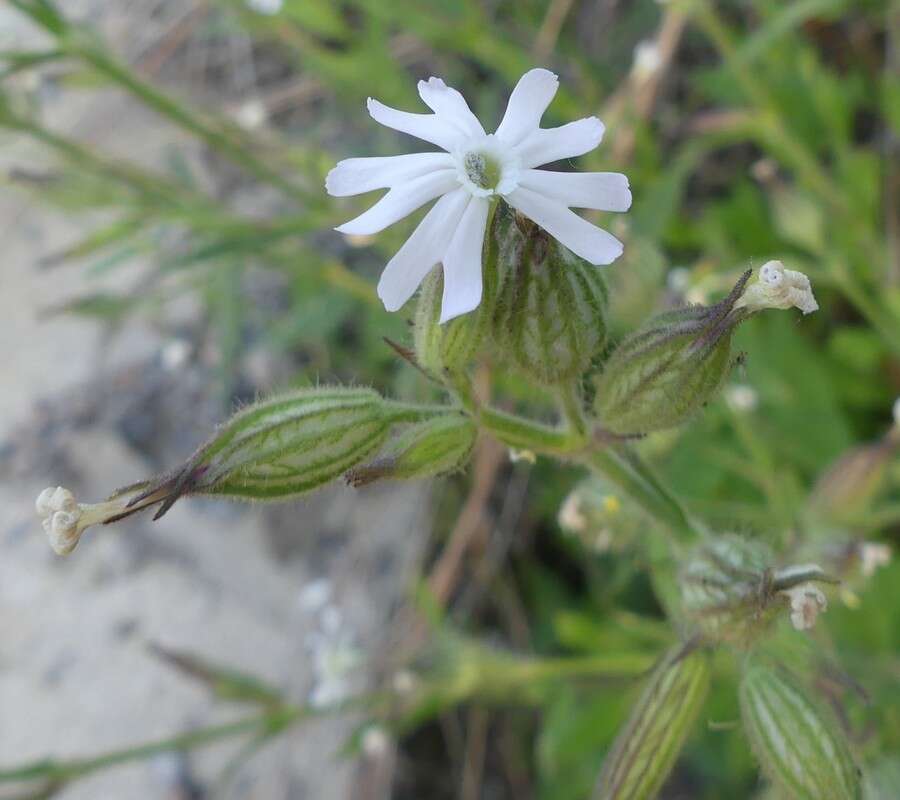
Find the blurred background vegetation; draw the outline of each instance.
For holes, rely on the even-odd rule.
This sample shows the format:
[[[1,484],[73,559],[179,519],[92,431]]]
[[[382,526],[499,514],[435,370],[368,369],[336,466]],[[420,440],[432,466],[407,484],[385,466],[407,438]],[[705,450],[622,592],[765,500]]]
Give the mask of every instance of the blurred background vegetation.
[[[850,559],[859,540],[900,542],[900,462],[883,448],[853,449],[884,438],[900,388],[900,4],[893,0],[746,0],[667,2],[600,0],[384,0],[152,3],[155,14],[179,16],[163,44],[145,52],[110,42],[48,0],[12,0],[44,33],[44,47],[0,52],[0,127],[3,137],[28,137],[46,149],[46,171],[12,170],[4,182],[84,221],[82,238],[43,267],[83,271],[83,291],[55,311],[89,316],[112,332],[134,314],[164,326],[166,306],[190,294],[201,313],[190,335],[216,349],[223,416],[236,400],[263,390],[246,356],[263,350],[289,366],[279,386],[331,381],[370,384],[407,400],[433,400],[434,388],[385,344],[383,337],[408,345],[407,317],[384,312],[373,291],[381,268],[412,228],[405,222],[371,240],[346,239],[330,229],[363,208],[368,199],[333,200],[323,193],[324,174],[341,157],[409,152],[409,141],[372,123],[364,110],[366,96],[418,111],[415,80],[435,74],[461,90],[487,129],[500,118],[511,85],[535,64],[558,71],[562,83],[544,126],[596,113],[608,126],[604,143],[578,167],[627,173],[635,198],[633,210],[611,222],[626,254],[608,271],[616,338],[661,306],[720,298],[740,272],[775,257],[810,276],[822,310],[799,323],[795,313],[765,314],[740,328],[737,345],[749,355],[721,399],[685,429],[651,437],[640,445],[685,503],[716,530],[759,534],[786,548],[828,546]],[[598,515],[587,528],[558,523],[558,510],[582,476],[548,462],[512,464],[486,443],[467,474],[448,478],[436,496],[430,582],[442,625],[537,656],[655,656],[674,635],[664,620],[665,591],[647,578],[654,552],[641,537],[648,523],[597,482],[583,488]],[[395,797],[585,798],[636,690],[633,682],[557,679],[520,698],[452,696],[441,700],[399,734],[404,763],[395,780]],[[866,576],[849,564],[843,588],[811,638],[784,635],[783,647],[811,663],[817,685],[837,710],[871,773],[889,772],[900,751],[900,560]],[[45,122],[42,106],[50,92],[112,92],[128,93],[190,138],[190,150],[169,149],[166,170],[152,170],[96,150]],[[755,764],[738,729],[733,660],[718,658],[714,692],[664,797],[751,797],[760,788]],[[142,272],[130,292],[97,291],[97,277],[134,268],[139,258]],[[501,388],[511,404],[535,406],[529,388],[510,379]]]

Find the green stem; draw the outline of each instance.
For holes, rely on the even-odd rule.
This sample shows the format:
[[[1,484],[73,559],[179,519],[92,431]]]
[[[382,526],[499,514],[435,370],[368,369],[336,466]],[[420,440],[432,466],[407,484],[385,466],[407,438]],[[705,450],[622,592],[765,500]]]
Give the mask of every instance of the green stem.
[[[167,95],[140,79],[124,65],[110,57],[95,45],[87,44],[79,38],[64,41],[64,46],[69,53],[83,60],[99,73],[131,94],[143,103],[188,132],[202,139],[211,147],[221,152],[259,179],[276,187],[287,195],[296,199],[303,199],[303,193],[287,181],[277,172],[261,161],[244,146],[235,141],[233,134],[228,132],[224,125],[215,125],[204,120]]]
[[[437,417],[461,414],[461,410],[457,407],[448,405],[437,405],[406,403],[399,401],[390,400],[385,402],[389,410],[391,421],[395,423],[412,423],[424,421]]]
[[[656,660],[656,656],[651,654],[629,653],[614,655],[592,655],[583,657],[534,659],[504,665],[505,679],[512,683],[529,683],[544,680],[582,678],[618,678],[639,676],[652,667]]]
[[[678,541],[687,543],[700,537],[702,532],[697,523],[692,521],[673,495],[652,474],[635,453],[629,451],[624,457],[610,448],[593,450],[585,454],[583,461],[590,469],[601,474],[614,483],[627,495],[646,511],[667,527]]]
[[[571,382],[559,387],[558,396],[563,417],[576,435],[586,438],[587,432],[587,423],[584,412],[584,408],[578,386]]]
[[[62,761],[45,760],[10,770],[0,771],[0,783],[43,779],[56,785],[60,785],[102,769],[172,751],[186,750],[209,745],[220,740],[251,733],[261,734],[265,732],[276,733],[310,714],[309,709],[290,706],[233,722],[200,729],[160,740],[109,752],[100,756]]]
[[[692,521],[675,497],[633,450],[623,448],[618,453],[610,448],[593,444],[587,436],[577,431],[551,427],[486,406],[480,410],[479,420],[483,427],[503,443],[515,449],[529,450],[556,457],[573,457],[581,461],[591,469],[604,475],[649,513],[662,523],[681,541],[688,542],[703,534],[696,522]]]
[[[542,424],[490,407],[483,407],[479,412],[479,421],[488,431],[504,444],[515,449],[526,450],[557,456],[573,455],[587,445],[587,439],[579,433]]]

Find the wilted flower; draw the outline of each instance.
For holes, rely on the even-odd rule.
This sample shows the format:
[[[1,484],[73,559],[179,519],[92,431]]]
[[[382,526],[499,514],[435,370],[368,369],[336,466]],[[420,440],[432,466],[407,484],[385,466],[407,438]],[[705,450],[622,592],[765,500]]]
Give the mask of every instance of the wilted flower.
[[[752,312],[769,308],[782,309],[797,308],[806,314],[816,311],[819,307],[814,297],[809,280],[804,273],[785,269],[781,261],[769,261],[760,268],[757,282],[747,288],[740,300],[735,304],[735,308],[748,307]]]
[[[818,614],[827,610],[827,600],[823,592],[817,587],[810,583],[805,583],[783,591],[789,600],[791,609],[790,618],[795,630],[807,630],[813,627],[817,618]]]
[[[460,93],[435,76],[418,84],[419,95],[434,114],[416,114],[390,108],[370,97],[367,104],[370,115],[379,123],[437,145],[445,151],[378,158],[353,158],[342,161],[327,175],[326,188],[332,196],[348,196],[385,188],[389,190],[372,208],[336,229],[347,234],[370,234],[383,230],[430,201],[439,198],[404,245],[387,264],[377,290],[388,311],[400,309],[435,265],[442,262],[444,274],[441,323],[477,308],[482,298],[482,248],[491,200],[499,196],[580,257],[595,265],[610,263],[622,253],[623,245],[613,236],[569,210],[573,207],[622,212],[630,207],[631,195],[626,177],[617,173],[571,173],[536,170],[537,166],[585,154],[599,145],[605,128],[597,117],[589,117],[555,128],[539,128],[540,119],[558,89],[558,76],[544,69],[532,69],[521,78],[510,97],[504,117],[494,134],[487,134]]]
[[[35,503],[36,511],[42,518],[42,524],[51,546],[58,555],[69,555],[77,545],[81,536],[88,527],[113,521],[158,501],[156,496],[148,495],[146,501],[129,506],[132,498],[128,493],[117,495],[107,501],[95,504],[81,504],[77,503],[72,492],[63,487],[49,487],[41,492]]]

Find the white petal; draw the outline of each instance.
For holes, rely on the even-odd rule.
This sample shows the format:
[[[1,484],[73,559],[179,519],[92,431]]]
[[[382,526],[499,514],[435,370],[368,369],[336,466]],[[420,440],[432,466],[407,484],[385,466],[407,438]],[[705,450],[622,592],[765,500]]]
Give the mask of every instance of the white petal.
[[[401,111],[387,106],[372,98],[368,98],[367,107],[373,119],[385,126],[411,135],[437,145],[445,150],[452,151],[463,137],[459,130],[444,117],[433,114],[420,114]]]
[[[518,185],[537,192],[547,197],[558,201],[569,207],[573,207],[622,212],[627,211],[631,204],[632,200],[627,177],[621,173],[599,172],[559,172],[530,169],[522,172]]]
[[[453,167],[454,162],[448,153],[419,153],[396,156],[382,157],[353,158],[340,161],[326,176],[326,191],[333,196],[348,196],[362,194],[376,189],[389,188],[429,172]]]
[[[436,197],[450,191],[458,186],[457,173],[455,169],[445,169],[426,174],[391,188],[376,204],[362,214],[335,229],[341,233],[359,235],[364,235],[376,233],[393,224]]]
[[[418,81],[418,90],[421,98],[435,113],[452,123],[455,127],[468,136],[484,136],[485,132],[481,124],[472,112],[461,93],[445,84],[443,80],[432,76],[428,81]]]
[[[531,190],[519,187],[506,198],[509,203],[539,225],[551,235],[577,255],[595,265],[603,265],[611,263],[622,254],[623,246],[614,236],[590,223],[555,200],[543,196]]]
[[[456,190],[442,196],[428,212],[412,234],[385,267],[378,285],[378,294],[388,311],[395,311],[402,307],[413,294],[429,271],[442,260],[471,196],[467,190],[461,187]]]
[[[521,143],[517,149],[523,167],[529,168],[539,166],[563,159],[579,156],[596,148],[602,139],[605,127],[601,121],[595,117],[589,117],[555,128],[534,130]]]
[[[477,307],[481,301],[482,293],[482,249],[489,206],[489,202],[486,198],[473,197],[464,212],[443,259],[443,270],[444,282],[440,323],[446,322]]]
[[[496,132],[496,136],[507,145],[516,145],[538,127],[541,117],[555,95],[558,87],[558,79],[555,74],[545,69],[533,69],[523,75],[512,92],[503,118]]]

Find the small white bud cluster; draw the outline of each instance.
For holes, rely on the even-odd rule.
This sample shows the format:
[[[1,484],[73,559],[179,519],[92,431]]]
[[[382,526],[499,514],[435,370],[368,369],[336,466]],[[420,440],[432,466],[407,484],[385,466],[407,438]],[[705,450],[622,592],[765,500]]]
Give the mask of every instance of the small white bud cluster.
[[[800,272],[785,269],[781,261],[769,261],[760,268],[757,282],[749,287],[735,305],[735,308],[747,307],[751,312],[770,308],[781,309],[797,308],[805,314],[813,313],[819,308],[812,291],[810,282],[806,275]]]
[[[811,583],[804,583],[783,591],[790,603],[790,618],[795,630],[807,630],[813,627],[819,613],[827,611],[827,600],[825,595],[818,587]]]
[[[332,601],[332,587],[330,582],[324,579],[311,581],[300,593],[297,603],[304,612],[315,617],[315,628],[306,636],[306,645],[310,653],[313,676],[313,685],[307,698],[312,707],[321,709],[339,705],[353,696],[357,692],[361,674],[359,670],[363,661],[363,652],[356,646],[354,634],[346,624],[340,610]]]

